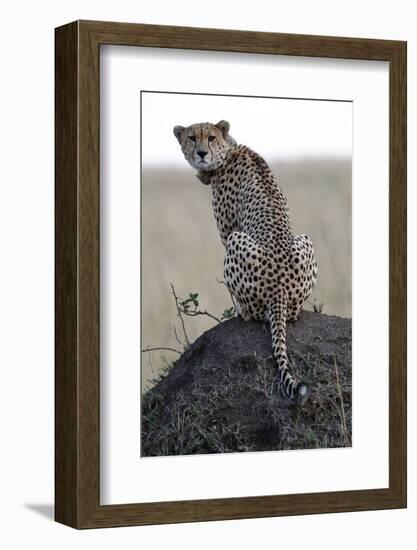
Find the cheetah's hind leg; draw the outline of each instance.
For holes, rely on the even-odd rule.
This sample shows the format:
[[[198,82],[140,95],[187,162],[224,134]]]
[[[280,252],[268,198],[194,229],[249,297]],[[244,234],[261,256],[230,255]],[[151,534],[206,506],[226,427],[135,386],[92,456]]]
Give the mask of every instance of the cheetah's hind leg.
[[[265,311],[265,305],[262,300],[261,293],[257,294],[256,289],[259,283],[259,275],[260,267],[263,255],[263,250],[250,236],[243,232],[236,231],[229,234],[226,244],[226,253],[224,263],[224,278],[229,290],[234,296],[236,303],[236,311],[246,320],[255,319],[259,320],[263,319]]]
[[[297,320],[300,312],[305,302],[309,297],[316,283],[318,270],[312,242],[308,235],[298,235],[294,237],[291,250],[293,275],[297,286],[297,292],[290,292],[288,303],[287,317],[287,321],[293,321]]]

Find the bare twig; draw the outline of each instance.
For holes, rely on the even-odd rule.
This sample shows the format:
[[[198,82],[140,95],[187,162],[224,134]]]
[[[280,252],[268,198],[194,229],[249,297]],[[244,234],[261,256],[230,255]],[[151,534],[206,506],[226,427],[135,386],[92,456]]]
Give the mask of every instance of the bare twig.
[[[154,347],[152,348],[147,348],[142,350],[141,349],[142,353],[160,350],[171,351],[179,354],[180,356],[182,353],[182,352],[173,348],[167,347]]]
[[[198,310],[194,311],[186,311],[182,310],[182,314],[183,313],[188,316],[192,317],[199,316],[207,316],[218,322],[220,324],[221,324],[221,320],[216,317],[205,310],[203,311]]]
[[[198,310],[195,307],[194,311],[187,311],[178,297],[176,293],[174,285],[170,282],[172,292],[175,302],[177,314],[180,319],[185,340],[185,344],[179,337],[175,325],[173,325],[173,330],[176,341],[182,346],[184,350],[190,345],[190,341],[188,337],[183,316],[186,315],[191,317],[202,316],[207,316],[219,323],[220,325],[222,321],[218,318],[205,310],[204,311]],[[157,351],[170,351],[181,355],[183,352],[171,347],[166,347],[159,346],[150,348],[148,347],[142,350],[142,353]],[[197,301],[194,302],[198,305]]]
[[[228,291],[232,302],[234,307],[236,308],[236,304],[235,299],[228,286],[224,280],[219,280],[217,277],[216,279],[217,283],[225,286]]]
[[[350,443],[350,439],[347,428],[346,419],[343,400],[340,382],[338,369],[337,364],[336,357],[334,357],[334,364],[338,391],[341,408],[340,413],[341,419],[341,423],[343,435],[344,438],[346,443]]]
[[[152,374],[152,381],[154,382],[156,378],[155,375],[154,369],[152,364],[151,355],[149,352],[148,357],[149,367],[150,367]]]
[[[175,291],[174,285],[170,282],[171,285],[172,293],[174,297],[177,313],[181,321],[182,327],[187,346],[191,345],[185,328],[184,318],[183,320],[181,309],[179,307],[178,302],[178,298]]]
[[[184,350],[186,349],[186,345],[179,339],[176,329],[175,325],[173,325],[173,330],[176,341],[182,346]]]

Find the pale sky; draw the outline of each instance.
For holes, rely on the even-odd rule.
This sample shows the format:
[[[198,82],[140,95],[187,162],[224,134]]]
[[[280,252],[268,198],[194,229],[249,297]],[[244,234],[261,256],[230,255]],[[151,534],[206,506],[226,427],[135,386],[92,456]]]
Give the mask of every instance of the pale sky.
[[[178,143],[173,134],[173,126],[178,125],[186,126],[198,122],[217,122],[222,119],[228,120],[231,126],[230,133],[238,142],[249,146],[268,160],[283,159],[338,157],[352,157],[352,102],[321,101],[290,99],[219,96],[142,92],[142,153],[143,165],[185,165]]]

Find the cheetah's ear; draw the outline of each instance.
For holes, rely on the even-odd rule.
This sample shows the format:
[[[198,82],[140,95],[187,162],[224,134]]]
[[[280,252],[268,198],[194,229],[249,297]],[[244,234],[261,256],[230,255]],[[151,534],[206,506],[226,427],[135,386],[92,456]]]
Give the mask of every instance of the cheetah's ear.
[[[230,129],[230,125],[228,121],[222,120],[215,125],[221,131],[224,138],[227,136]]]
[[[181,144],[181,139],[182,133],[185,128],[186,127],[180,126],[175,126],[173,132],[174,130],[174,134],[180,144]]]

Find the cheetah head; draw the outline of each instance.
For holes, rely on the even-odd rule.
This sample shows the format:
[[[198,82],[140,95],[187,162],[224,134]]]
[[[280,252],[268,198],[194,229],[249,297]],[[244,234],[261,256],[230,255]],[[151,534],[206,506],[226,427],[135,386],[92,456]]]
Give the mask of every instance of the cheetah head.
[[[197,123],[188,127],[178,126],[174,126],[174,134],[181,146],[182,151],[186,159],[192,167],[200,171],[211,171],[221,166],[225,159],[229,150],[236,145],[235,141],[229,134],[230,124],[226,121],[222,120],[216,124],[206,123]]]

